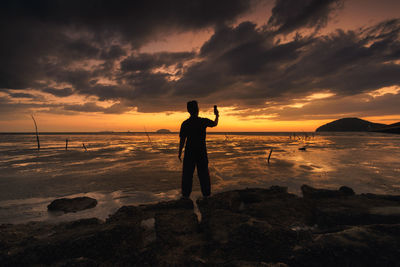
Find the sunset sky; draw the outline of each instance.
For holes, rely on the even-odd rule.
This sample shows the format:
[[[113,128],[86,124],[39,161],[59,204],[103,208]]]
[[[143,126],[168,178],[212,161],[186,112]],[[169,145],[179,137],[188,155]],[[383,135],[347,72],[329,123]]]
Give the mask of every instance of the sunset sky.
[[[391,123],[400,121],[400,0],[270,0],[260,1],[228,0],[126,1],[120,0],[78,1],[49,0],[45,1],[12,0],[0,2],[0,132],[34,131],[31,113],[35,116],[40,131],[140,131],[166,128],[176,132],[187,115],[186,102],[194,99],[199,102],[200,115],[213,119],[212,109],[214,104],[220,107],[220,124],[214,131],[314,131],[319,125],[342,117],[358,117],[376,122]]]

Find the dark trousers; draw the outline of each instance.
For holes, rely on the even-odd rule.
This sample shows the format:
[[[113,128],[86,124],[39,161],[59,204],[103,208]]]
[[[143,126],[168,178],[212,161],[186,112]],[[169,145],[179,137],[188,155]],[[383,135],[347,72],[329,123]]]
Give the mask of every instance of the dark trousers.
[[[203,196],[209,196],[211,192],[210,177],[208,167],[208,161],[207,154],[203,155],[186,155],[186,152],[183,161],[182,184],[182,197],[189,197],[192,191],[192,187],[193,175],[195,167],[197,167],[197,171]]]

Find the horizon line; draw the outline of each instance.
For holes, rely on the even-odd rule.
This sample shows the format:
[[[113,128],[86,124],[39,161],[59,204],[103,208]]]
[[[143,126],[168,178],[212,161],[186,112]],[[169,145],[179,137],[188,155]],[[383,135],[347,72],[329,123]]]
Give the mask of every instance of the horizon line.
[[[131,133],[147,133],[168,134],[172,134],[179,133],[179,131],[162,132],[152,131],[46,131],[42,132],[39,132],[39,134],[82,134],[87,133],[98,134]],[[312,133],[317,131],[209,131],[211,132],[207,132],[207,134],[216,134],[237,133]],[[36,134],[35,132],[29,131],[14,131],[10,132],[0,132],[0,134]]]

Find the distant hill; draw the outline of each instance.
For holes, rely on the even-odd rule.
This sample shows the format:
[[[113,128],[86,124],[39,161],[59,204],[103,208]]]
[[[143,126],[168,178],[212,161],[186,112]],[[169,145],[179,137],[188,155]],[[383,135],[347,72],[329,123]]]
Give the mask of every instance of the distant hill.
[[[171,133],[171,131],[167,129],[160,129],[155,132],[159,133]]]
[[[374,131],[379,129],[383,129],[383,127],[387,127],[387,125],[378,123],[374,123],[364,120],[357,118],[343,118],[331,122],[321,126],[316,129],[316,132],[325,132],[323,131],[340,132],[357,131],[361,132],[370,131]]]
[[[394,123],[392,124],[386,126],[388,127],[400,127],[400,122],[396,122],[398,123]]]
[[[374,130],[376,132],[391,133],[400,134],[400,122],[398,122],[393,124],[392,124],[384,126],[384,127]]]

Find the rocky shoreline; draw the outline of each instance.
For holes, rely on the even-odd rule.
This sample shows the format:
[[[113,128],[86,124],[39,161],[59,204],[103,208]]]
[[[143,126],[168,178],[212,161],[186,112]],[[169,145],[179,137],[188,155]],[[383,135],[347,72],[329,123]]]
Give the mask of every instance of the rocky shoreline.
[[[342,187],[338,190],[317,189],[304,185],[302,187],[303,197],[288,193],[286,188],[277,186],[266,189],[257,188],[229,191],[216,194],[209,198],[194,203],[190,200],[177,200],[150,205],[132,206],[123,206],[104,222],[94,218],[56,224],[33,222],[18,225],[4,224],[0,226],[0,266],[7,266],[173,266],[398,266],[400,262],[400,196],[365,194],[356,195],[351,188]]]

